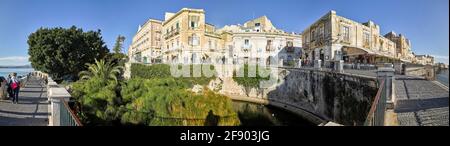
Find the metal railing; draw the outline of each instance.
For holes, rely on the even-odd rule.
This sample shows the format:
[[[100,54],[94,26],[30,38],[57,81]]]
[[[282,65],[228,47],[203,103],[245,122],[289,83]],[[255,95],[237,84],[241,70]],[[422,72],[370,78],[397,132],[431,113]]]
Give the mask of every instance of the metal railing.
[[[382,126],[384,125],[384,121],[386,106],[386,85],[385,80],[387,79],[383,79],[380,85],[374,100],[372,104],[364,125],[367,126]]]
[[[59,106],[60,108],[60,126],[83,126],[81,122],[77,116],[70,108],[67,102],[62,98],[60,98]]]

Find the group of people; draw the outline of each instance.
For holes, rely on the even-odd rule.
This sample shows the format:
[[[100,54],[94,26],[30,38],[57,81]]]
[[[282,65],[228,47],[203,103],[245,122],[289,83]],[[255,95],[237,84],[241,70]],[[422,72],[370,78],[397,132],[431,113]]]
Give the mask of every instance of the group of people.
[[[9,75],[8,76],[4,81],[1,81],[0,79],[1,82],[5,82],[7,95],[5,95],[12,99],[12,103],[14,104],[18,104],[19,93],[20,89],[20,80],[17,76],[17,73],[13,73]],[[1,83],[0,85],[2,85]]]

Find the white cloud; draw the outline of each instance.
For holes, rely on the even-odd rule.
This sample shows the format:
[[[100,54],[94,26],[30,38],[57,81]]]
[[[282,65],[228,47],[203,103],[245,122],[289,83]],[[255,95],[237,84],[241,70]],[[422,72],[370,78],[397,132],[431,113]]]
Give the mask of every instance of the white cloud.
[[[8,66],[11,65],[23,65],[30,64],[29,59],[28,61],[29,57],[30,56],[9,56],[5,57],[0,57],[0,65]]]
[[[435,55],[430,55],[433,56],[434,58],[441,59],[449,59],[449,56]]]

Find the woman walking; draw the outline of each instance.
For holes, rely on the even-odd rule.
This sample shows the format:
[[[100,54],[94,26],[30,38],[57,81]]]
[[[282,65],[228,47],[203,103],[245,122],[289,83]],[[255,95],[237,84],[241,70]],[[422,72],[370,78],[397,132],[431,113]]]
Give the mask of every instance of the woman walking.
[[[13,73],[12,77],[11,78],[10,85],[12,90],[13,96],[13,100],[12,98],[13,104],[18,104],[18,100],[20,88],[20,82],[18,78],[17,80],[17,73]]]

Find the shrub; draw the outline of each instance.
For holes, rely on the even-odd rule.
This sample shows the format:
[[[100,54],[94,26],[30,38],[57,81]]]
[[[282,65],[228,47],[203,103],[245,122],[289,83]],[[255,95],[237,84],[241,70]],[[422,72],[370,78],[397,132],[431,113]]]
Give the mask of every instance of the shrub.
[[[118,88],[118,83],[114,81],[107,81],[100,79],[96,77],[91,78],[91,79],[83,81],[78,81],[73,84],[72,91],[72,95],[78,102],[81,106],[80,108],[79,115],[82,121],[87,125],[109,125],[113,123],[113,121],[117,120],[121,114],[119,108],[122,102],[120,96],[116,91]]]
[[[183,82],[174,78],[156,79],[145,79],[135,78],[130,80],[122,90],[124,101],[129,102],[126,106],[127,112],[124,113],[122,117],[122,122],[127,123],[147,125],[169,125],[173,126],[192,125],[204,125],[209,114],[212,114],[219,117],[218,125],[239,125],[239,120],[235,112],[232,107],[231,99],[221,95],[216,94],[211,91],[206,90],[200,94],[196,94],[185,89],[188,86]]]
[[[210,77],[206,77],[202,71],[201,77],[174,77],[171,74],[170,69],[170,65],[164,64],[145,65],[141,64],[132,64],[131,67],[131,78],[142,78],[146,79],[163,78],[175,78],[175,79],[183,81],[185,83],[190,87],[191,87],[196,84],[203,85],[208,85],[211,80],[215,79],[215,76]],[[201,66],[198,68],[202,69],[204,67],[200,65],[195,65],[189,64],[191,65],[188,65],[190,69],[190,75],[192,76],[194,67]],[[212,67],[211,69],[215,71],[214,66],[210,66]],[[179,68],[181,69],[183,66],[180,65]]]

